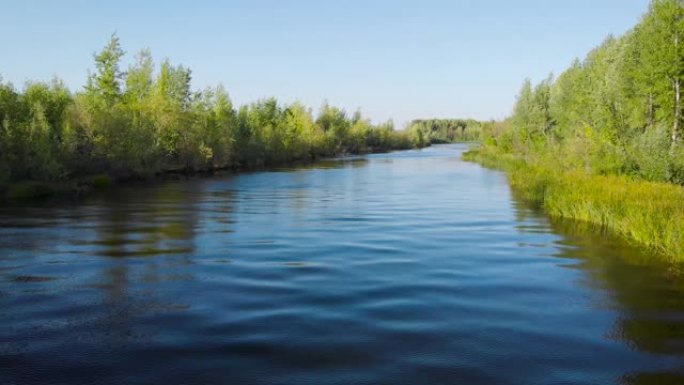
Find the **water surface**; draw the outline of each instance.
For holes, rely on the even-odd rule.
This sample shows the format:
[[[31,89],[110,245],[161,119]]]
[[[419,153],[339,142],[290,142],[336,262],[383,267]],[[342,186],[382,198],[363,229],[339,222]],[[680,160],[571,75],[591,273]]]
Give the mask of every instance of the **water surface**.
[[[684,281],[676,268],[657,257],[578,223],[553,221],[516,199],[504,174],[458,160],[465,146],[450,146],[321,162],[311,166],[127,188],[77,201],[13,205],[0,208],[0,384],[332,384],[684,384]]]

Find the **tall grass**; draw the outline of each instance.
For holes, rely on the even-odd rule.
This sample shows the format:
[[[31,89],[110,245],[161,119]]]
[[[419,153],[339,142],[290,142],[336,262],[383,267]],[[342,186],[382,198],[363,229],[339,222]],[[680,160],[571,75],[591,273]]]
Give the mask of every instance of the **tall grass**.
[[[505,170],[509,172],[512,187],[521,193],[524,198],[541,206],[552,216],[565,217],[597,224],[617,234],[663,253],[675,259],[684,261],[684,188],[677,185],[639,180],[627,176],[597,175],[578,170],[563,171],[537,163],[529,163],[511,154],[503,154],[490,147],[481,147],[465,154],[463,159],[477,162],[486,166]]]

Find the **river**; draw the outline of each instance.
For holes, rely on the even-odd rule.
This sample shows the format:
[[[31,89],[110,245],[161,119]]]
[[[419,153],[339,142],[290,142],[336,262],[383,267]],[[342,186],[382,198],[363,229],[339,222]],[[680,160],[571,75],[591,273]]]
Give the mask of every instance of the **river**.
[[[465,145],[444,145],[426,149],[322,161],[308,166],[122,188],[76,200],[17,203],[0,207],[0,384],[448,384],[684,384],[684,279],[673,264],[589,226],[551,219],[516,198],[503,173],[459,160]]]

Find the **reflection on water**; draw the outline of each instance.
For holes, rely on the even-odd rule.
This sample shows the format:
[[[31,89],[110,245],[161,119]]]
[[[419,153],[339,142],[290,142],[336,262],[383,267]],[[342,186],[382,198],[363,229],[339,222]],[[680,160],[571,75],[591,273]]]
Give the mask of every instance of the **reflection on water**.
[[[15,205],[0,208],[0,384],[126,383],[249,384],[450,383],[507,384],[684,384],[684,280],[680,267],[581,223],[550,219],[512,194],[503,174],[459,161],[462,146],[440,146],[430,149],[329,160],[305,166],[123,189],[82,200]]]
[[[513,193],[517,208],[517,216],[521,221],[534,216],[540,222],[548,222],[553,232],[564,237],[556,242],[560,247],[554,256],[572,261],[571,267],[580,269],[587,275],[584,284],[603,292],[609,297],[599,305],[615,310],[618,314],[611,328],[606,331],[605,337],[623,343],[628,349],[666,356],[684,357],[684,289],[681,263],[673,262],[662,256],[657,256],[638,246],[612,236],[600,227],[583,222],[546,217],[540,210],[531,208]],[[684,362],[679,362],[667,371],[661,371],[625,374],[620,380],[626,384],[674,384],[683,382]]]

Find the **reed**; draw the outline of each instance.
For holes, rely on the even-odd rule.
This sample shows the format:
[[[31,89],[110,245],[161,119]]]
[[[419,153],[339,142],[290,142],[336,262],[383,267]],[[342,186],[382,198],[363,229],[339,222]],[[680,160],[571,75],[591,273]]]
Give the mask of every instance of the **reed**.
[[[511,154],[499,153],[490,147],[482,147],[464,154],[464,160],[479,162],[485,166],[508,171],[512,188],[521,193],[523,198],[544,208],[548,214],[597,224],[616,234],[658,251],[676,260],[684,260],[684,188],[673,184],[650,182],[619,175],[598,175],[576,170],[561,171],[538,163],[527,162]]]

